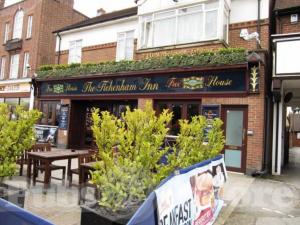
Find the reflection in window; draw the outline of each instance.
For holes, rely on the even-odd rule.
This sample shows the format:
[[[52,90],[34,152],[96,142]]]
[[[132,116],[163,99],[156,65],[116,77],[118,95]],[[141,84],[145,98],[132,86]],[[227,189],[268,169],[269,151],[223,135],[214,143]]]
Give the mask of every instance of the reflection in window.
[[[196,116],[200,114],[199,112],[200,106],[199,104],[188,104],[187,107],[187,119],[191,121],[192,117]]]
[[[46,125],[58,126],[59,116],[60,102],[58,101],[42,101],[40,110],[41,108],[42,115],[41,124]]]
[[[22,106],[25,110],[29,110],[30,100],[30,98],[20,98],[20,106]]]
[[[179,120],[182,119],[182,105],[180,104],[173,104],[171,107],[173,114],[172,120],[171,123],[171,131],[170,131],[172,135],[177,135],[179,133],[180,129]]]

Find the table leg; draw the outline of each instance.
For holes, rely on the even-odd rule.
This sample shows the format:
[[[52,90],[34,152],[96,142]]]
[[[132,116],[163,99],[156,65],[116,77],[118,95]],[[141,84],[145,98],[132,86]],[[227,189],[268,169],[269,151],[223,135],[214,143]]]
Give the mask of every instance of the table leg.
[[[29,155],[28,158],[27,162],[28,160],[27,168],[27,185],[29,188],[31,181],[31,173],[32,159]]]
[[[71,160],[73,159],[68,159],[67,172],[67,179],[70,180],[70,176],[71,166]]]
[[[38,174],[36,167],[38,162],[37,160],[33,160],[33,164],[32,162],[33,166],[33,186],[37,185],[36,184],[36,178]]]
[[[45,168],[44,181],[44,189],[48,189],[50,185],[50,179],[51,175],[50,166],[50,161],[46,160],[45,160],[44,164]]]

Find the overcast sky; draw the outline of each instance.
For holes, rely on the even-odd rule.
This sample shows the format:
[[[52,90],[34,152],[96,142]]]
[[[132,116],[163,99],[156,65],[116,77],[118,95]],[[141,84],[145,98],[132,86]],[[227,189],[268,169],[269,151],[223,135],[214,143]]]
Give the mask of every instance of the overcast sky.
[[[79,11],[85,14],[90,17],[96,16],[96,13],[97,9],[102,8],[107,12],[109,12],[121,9],[128,8],[135,6],[134,0],[73,0],[75,1],[74,8]]]

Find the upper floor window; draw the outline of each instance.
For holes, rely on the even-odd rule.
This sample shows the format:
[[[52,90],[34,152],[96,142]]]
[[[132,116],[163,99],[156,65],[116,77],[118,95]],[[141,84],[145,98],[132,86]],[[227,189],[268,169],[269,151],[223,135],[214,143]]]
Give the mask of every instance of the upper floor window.
[[[0,79],[4,79],[5,75],[5,67],[6,63],[6,59],[4,56],[0,58]]]
[[[18,78],[19,66],[19,57],[20,55],[18,54],[13,55],[11,56],[10,71],[10,76],[8,76],[12,79],[14,79]]]
[[[69,54],[68,62],[69,64],[74,63],[81,63],[82,49],[82,40],[81,40],[70,41]]]
[[[29,17],[28,15],[27,26],[26,38],[31,38],[32,34],[32,27],[33,21],[33,17],[31,14]]]
[[[24,78],[28,76],[29,68],[30,70],[29,59],[29,54],[30,53],[26,52],[24,54],[23,70],[23,76]]]
[[[124,60],[131,60],[133,59],[134,47],[134,31],[129,31],[125,32],[122,32],[118,33],[117,42],[117,50],[116,59],[117,61]]]
[[[4,43],[6,43],[9,39],[9,23],[5,23],[4,38]]]
[[[23,22],[24,14],[23,10],[19,10],[15,15],[14,21],[13,34],[13,39],[17,39],[15,38],[21,39],[22,37]]]
[[[141,16],[139,20],[140,22],[139,48],[148,48],[189,43],[212,40],[223,39],[223,33],[220,29],[226,29],[218,25],[224,18],[220,12],[225,9],[224,4],[220,4],[222,0],[214,0],[208,1],[196,5],[174,9]],[[227,19],[225,23],[229,23]]]

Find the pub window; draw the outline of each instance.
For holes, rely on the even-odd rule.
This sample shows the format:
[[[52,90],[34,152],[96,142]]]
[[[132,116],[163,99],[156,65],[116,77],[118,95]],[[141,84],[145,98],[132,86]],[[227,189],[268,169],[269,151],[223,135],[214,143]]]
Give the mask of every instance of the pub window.
[[[4,79],[5,77],[5,71],[6,59],[4,56],[0,58],[0,79]]]
[[[163,11],[141,16],[139,19],[140,34],[139,35],[139,48],[143,49],[144,48],[158,47],[172,45],[191,43],[204,41],[221,39],[227,41],[229,11],[225,0],[212,0],[210,1],[204,1],[203,3],[191,6],[178,8],[173,10]],[[221,20],[224,26],[218,26]],[[224,4],[220,4],[220,1],[224,1]],[[223,15],[221,19],[219,20],[220,15]],[[220,11],[224,11],[224,13],[219,13]],[[223,32],[219,29],[225,30]]]
[[[134,47],[134,31],[128,31],[126,32],[122,32],[118,33],[117,40],[117,48],[116,61],[125,60],[131,60],[133,59]]]
[[[69,51],[69,55],[68,62],[69,64],[74,63],[81,63],[82,51],[82,40],[74,40],[76,41],[72,41],[70,42]]]
[[[41,124],[46,125],[58,126],[59,115],[60,103],[59,101],[42,101],[41,104],[40,110],[42,113]]]
[[[16,55],[12,55],[11,57],[10,70],[10,78],[13,79],[18,78],[19,66],[19,56],[21,55],[17,54]]]
[[[4,103],[4,98],[0,98],[0,103]]]
[[[6,43],[9,39],[9,23],[5,23],[4,38],[4,43]]]
[[[13,39],[20,39],[22,38],[22,34],[23,24],[24,14],[23,10],[18,10],[16,14],[15,15],[14,21],[13,34]]]

